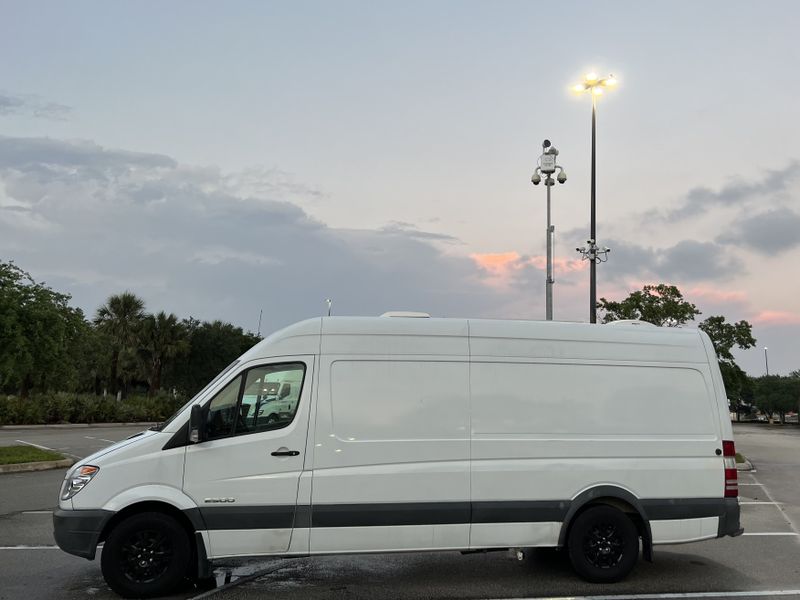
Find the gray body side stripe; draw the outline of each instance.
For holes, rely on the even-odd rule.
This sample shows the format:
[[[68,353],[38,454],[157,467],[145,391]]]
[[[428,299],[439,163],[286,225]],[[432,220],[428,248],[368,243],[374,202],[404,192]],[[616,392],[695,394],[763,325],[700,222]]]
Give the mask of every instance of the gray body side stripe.
[[[384,526],[523,522],[562,522],[567,518],[572,501],[561,501],[508,501],[474,502],[341,504],[298,505],[238,506],[234,505],[203,507],[191,510],[193,524],[198,522],[196,511],[200,513],[208,530],[232,529],[282,529],[286,528]],[[726,498],[699,498],[695,499],[663,499],[641,500],[641,505],[649,520],[685,519],[721,516],[726,514]]]

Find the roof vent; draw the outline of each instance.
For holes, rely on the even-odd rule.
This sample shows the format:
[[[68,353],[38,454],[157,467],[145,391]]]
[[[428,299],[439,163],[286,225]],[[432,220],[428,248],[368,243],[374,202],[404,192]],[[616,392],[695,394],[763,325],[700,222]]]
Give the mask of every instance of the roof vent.
[[[381,317],[388,317],[411,318],[431,318],[430,314],[422,312],[400,311],[390,311],[382,314]]]
[[[605,324],[606,325],[618,326],[623,325],[628,325],[648,327],[658,327],[654,324],[646,321],[638,320],[630,319],[632,320],[619,320],[610,322]]]

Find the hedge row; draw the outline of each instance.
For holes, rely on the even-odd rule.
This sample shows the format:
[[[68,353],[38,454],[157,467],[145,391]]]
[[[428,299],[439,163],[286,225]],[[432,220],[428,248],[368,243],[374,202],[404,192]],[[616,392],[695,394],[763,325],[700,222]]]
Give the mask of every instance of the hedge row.
[[[86,394],[60,393],[40,394],[24,399],[14,396],[0,396],[0,425],[17,425],[71,423],[142,422],[154,422],[163,421],[174,413],[183,403],[185,399],[173,397],[165,393],[151,398],[144,396],[131,396],[118,402],[114,396],[105,397]]]

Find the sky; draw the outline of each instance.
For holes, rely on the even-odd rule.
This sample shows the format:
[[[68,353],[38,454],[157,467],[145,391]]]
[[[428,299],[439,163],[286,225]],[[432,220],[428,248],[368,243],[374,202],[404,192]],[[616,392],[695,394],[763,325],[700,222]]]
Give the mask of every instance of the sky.
[[[616,75],[620,85],[599,99],[597,111],[597,242],[612,249],[608,262],[598,266],[598,296],[617,300],[648,283],[672,283],[707,316],[752,322],[758,347],[735,354],[740,365],[753,376],[765,373],[764,346],[768,347],[771,374],[800,370],[800,155],[798,113],[800,48],[795,39],[800,6],[797,2],[480,2],[439,0],[435,2],[13,2],[0,0],[0,225],[0,260],[11,260],[58,291],[68,292],[90,318],[109,295],[129,289],[144,298],[149,310],[232,322],[249,330],[265,333],[326,311],[325,298],[333,299],[333,314],[377,315],[389,310],[421,310],[436,316],[543,319],[545,310],[545,189],[529,182],[546,137],[556,146],[569,180],[551,190],[556,240],[554,310],[556,320],[588,321],[588,267],[574,250],[588,239],[591,102],[569,91],[588,70]]]

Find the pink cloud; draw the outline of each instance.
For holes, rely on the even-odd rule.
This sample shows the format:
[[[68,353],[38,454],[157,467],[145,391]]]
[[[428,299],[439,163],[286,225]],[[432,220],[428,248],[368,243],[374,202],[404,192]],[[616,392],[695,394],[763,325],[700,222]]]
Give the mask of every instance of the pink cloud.
[[[755,324],[766,325],[796,325],[800,324],[800,314],[794,313],[787,311],[779,311],[765,310],[755,315],[752,320]]]
[[[745,304],[748,300],[746,292],[735,290],[723,290],[700,286],[688,289],[684,292],[684,296],[690,300],[695,297],[699,297],[712,302]]]
[[[520,255],[516,252],[512,251],[503,253],[489,253],[485,254],[473,253],[470,256],[480,268],[496,276],[506,276],[511,269],[517,269],[521,267],[514,266],[520,261]]]
[[[483,282],[495,287],[506,287],[510,285],[516,273],[529,266],[542,271],[546,270],[546,257],[538,255],[534,256],[523,256],[515,251],[500,253],[474,253],[469,255],[477,266],[486,273],[487,277]],[[556,258],[553,262],[554,274],[567,274],[582,271],[587,268],[588,263],[578,259],[568,259]]]

